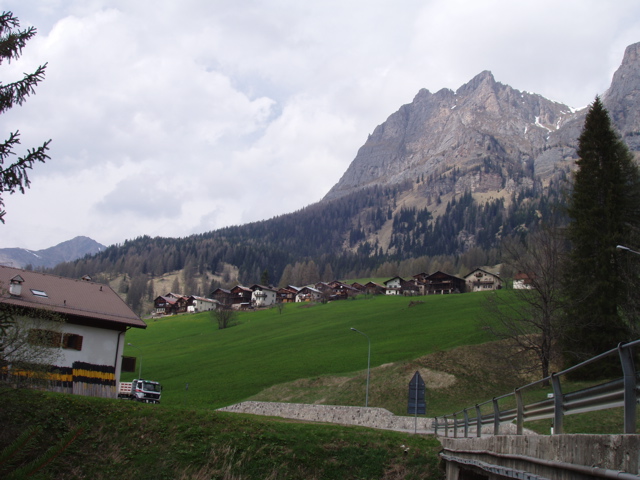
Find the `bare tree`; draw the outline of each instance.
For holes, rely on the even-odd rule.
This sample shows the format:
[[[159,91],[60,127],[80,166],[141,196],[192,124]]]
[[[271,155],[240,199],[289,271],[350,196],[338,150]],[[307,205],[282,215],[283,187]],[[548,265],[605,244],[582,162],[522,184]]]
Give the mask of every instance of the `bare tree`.
[[[514,289],[513,297],[506,298],[498,293],[491,294],[486,301],[482,326],[498,338],[505,340],[517,351],[530,353],[535,360],[532,368],[538,369],[544,378],[549,376],[551,363],[556,355],[556,345],[561,332],[560,323],[563,304],[560,295],[560,286],[562,267],[566,241],[560,229],[555,226],[547,226],[536,232],[529,235],[525,242],[511,239],[503,244],[505,260],[515,271],[522,273],[526,280],[524,288]]]
[[[237,311],[229,308],[222,308],[220,307],[216,309],[211,311],[210,313],[212,321],[217,322],[218,326],[218,329],[224,329],[238,324],[238,315]]]
[[[65,336],[61,330],[63,320],[60,316],[45,310],[24,310],[3,303],[0,307],[0,380],[15,387],[25,387],[46,384],[57,360],[61,357]]]

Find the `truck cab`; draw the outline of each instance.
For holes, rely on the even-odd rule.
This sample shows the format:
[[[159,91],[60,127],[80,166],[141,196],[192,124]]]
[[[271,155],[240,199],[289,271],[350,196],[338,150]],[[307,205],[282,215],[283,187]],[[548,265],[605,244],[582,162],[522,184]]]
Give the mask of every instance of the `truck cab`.
[[[127,398],[146,403],[160,403],[162,387],[158,382],[141,379],[135,379],[131,382],[120,382],[118,396],[120,398]]]
[[[141,379],[134,379],[132,383],[132,393],[136,398],[139,401],[147,403],[160,403],[161,391],[162,387],[158,382]]]

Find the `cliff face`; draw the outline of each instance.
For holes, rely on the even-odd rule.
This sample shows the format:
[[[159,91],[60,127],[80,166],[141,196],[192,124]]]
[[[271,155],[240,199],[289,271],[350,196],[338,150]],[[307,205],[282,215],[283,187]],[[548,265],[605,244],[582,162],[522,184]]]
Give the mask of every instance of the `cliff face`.
[[[424,89],[418,92],[412,103],[403,106],[374,130],[338,183],[329,191],[324,200],[334,199],[371,185],[389,186],[419,179],[426,180],[425,190],[441,193],[446,190],[484,192],[505,189],[512,191],[529,187],[536,182],[543,186],[560,171],[567,171],[575,159],[575,150],[585,111],[574,112],[568,106],[548,100],[539,95],[520,91],[496,81],[490,72],[484,71],[456,91],[444,89],[434,94]],[[615,74],[610,88],[603,96],[603,100],[620,132],[633,150],[640,150],[640,43],[627,47],[622,64]],[[449,182],[442,182],[448,174]]]

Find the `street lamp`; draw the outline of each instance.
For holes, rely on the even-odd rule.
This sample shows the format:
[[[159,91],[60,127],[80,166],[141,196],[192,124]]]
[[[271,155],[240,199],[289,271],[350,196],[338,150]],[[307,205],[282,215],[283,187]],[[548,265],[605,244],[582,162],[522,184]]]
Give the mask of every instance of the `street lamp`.
[[[640,252],[633,250],[628,247],[622,245],[618,245],[617,244],[616,249],[628,251],[635,254],[640,255]]]
[[[370,376],[370,368],[371,346],[371,342],[369,336],[364,333],[352,327],[351,326],[351,330],[355,332],[359,333],[363,335],[367,338],[368,342],[368,362],[367,371],[366,390],[366,394],[365,407],[368,407],[369,384]]]
[[[128,343],[127,345],[132,347],[135,348],[140,351],[140,355],[139,374],[139,379],[142,379],[141,371],[142,369],[142,350],[138,347],[132,344],[133,343]]]

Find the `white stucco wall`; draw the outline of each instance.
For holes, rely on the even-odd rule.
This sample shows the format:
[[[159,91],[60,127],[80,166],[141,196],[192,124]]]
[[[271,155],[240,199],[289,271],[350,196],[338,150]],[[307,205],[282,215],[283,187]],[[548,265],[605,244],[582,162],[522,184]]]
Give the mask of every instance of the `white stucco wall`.
[[[256,306],[261,307],[268,306],[272,305],[276,303],[276,292],[272,290],[257,290],[252,293],[252,301]]]
[[[72,367],[74,362],[79,361],[96,365],[115,366],[115,380],[119,382],[125,336],[124,332],[119,331],[69,323],[58,323],[40,319],[34,320],[24,317],[19,320],[27,328],[36,328],[58,332],[62,335],[66,333],[82,336],[82,345],[81,350],[69,348],[58,348],[59,354],[55,360],[55,365],[59,367]]]

